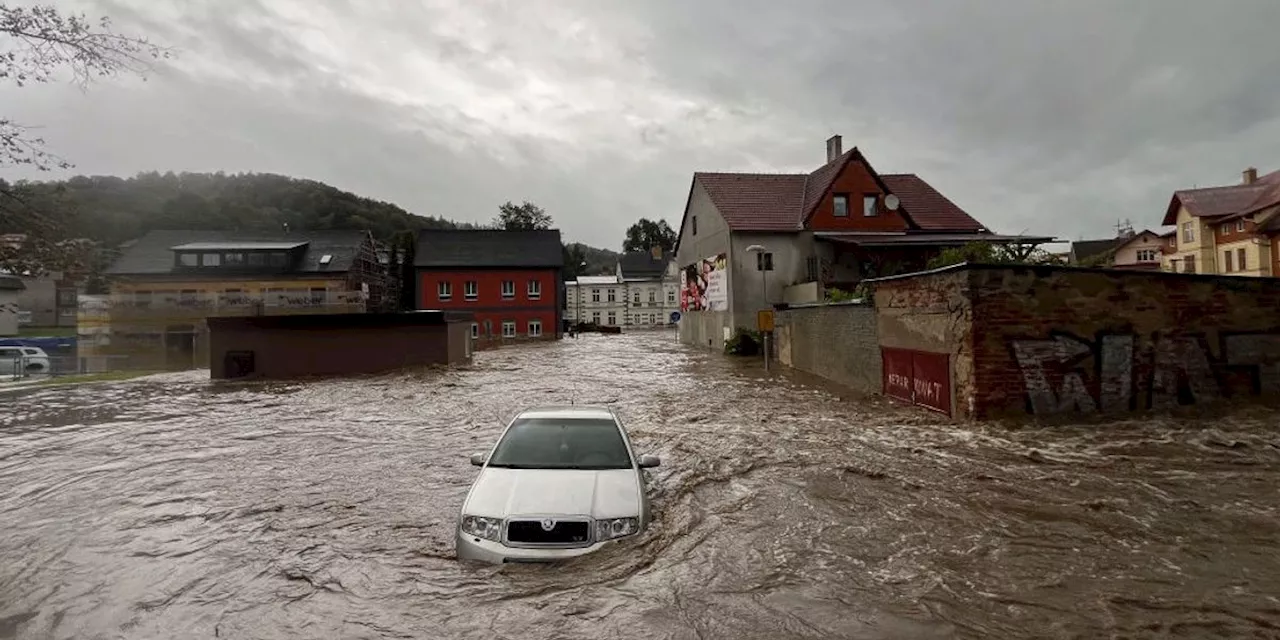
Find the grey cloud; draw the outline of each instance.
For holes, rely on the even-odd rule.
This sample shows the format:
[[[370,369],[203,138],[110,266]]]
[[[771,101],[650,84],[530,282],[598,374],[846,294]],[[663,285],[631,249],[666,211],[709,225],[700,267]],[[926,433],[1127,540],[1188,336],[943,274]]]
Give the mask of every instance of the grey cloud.
[[[916,171],[994,229],[1078,236],[1102,236],[1119,217],[1155,227],[1173,188],[1234,181],[1246,165],[1280,169],[1274,143],[1280,136],[1280,84],[1268,80],[1280,61],[1271,33],[1280,21],[1280,4],[1267,0],[1212,3],[1195,0],[911,2],[903,0],[710,0],[463,2],[334,1],[318,5],[265,0],[171,4],[152,0],[86,0],[85,8],[182,47],[182,59],[144,85],[126,81],[93,86],[85,96],[63,87],[0,91],[7,115],[48,125],[44,138],[84,171],[127,174],[145,169],[265,170],[318,179],[422,213],[486,221],[502,201],[530,199],[551,211],[569,238],[616,248],[627,225],[640,215],[678,221],[693,170],[801,170],[821,163],[823,139],[835,132],[863,148],[879,171]],[[334,59],[310,53],[313,19],[339,47]]]

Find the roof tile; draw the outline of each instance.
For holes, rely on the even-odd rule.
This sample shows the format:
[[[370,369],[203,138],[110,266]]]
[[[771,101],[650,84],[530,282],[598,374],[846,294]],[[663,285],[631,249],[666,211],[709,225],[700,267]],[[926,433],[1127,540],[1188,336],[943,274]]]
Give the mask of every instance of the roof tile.
[[[424,268],[489,268],[496,267],[519,268],[560,268],[564,265],[560,231],[556,230],[431,229],[419,232],[415,253],[414,266]]]

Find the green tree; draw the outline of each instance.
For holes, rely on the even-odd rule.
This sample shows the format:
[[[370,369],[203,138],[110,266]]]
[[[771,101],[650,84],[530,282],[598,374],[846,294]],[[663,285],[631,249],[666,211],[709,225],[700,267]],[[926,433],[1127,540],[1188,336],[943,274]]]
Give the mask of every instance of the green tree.
[[[1060,264],[1060,260],[1045,250],[1034,245],[1017,244],[1011,245],[997,245],[987,242],[980,241],[969,243],[963,246],[944,249],[940,254],[929,261],[928,268],[934,269],[961,263],[1002,264]]]
[[[550,229],[553,222],[551,216],[540,207],[526,200],[518,206],[509,201],[499,207],[499,214],[494,223],[498,228],[509,230],[541,230]]]
[[[627,229],[623,247],[623,253],[636,252],[648,252],[654,247],[661,247],[664,252],[671,252],[674,248],[676,241],[676,233],[665,220],[652,221],[646,218],[642,218],[637,222]]]
[[[0,4],[0,66],[0,80],[8,80],[19,87],[55,81],[61,71],[69,70],[74,83],[83,88],[96,78],[116,76],[127,73],[145,76],[151,60],[170,57],[171,49],[154,45],[143,38],[113,33],[106,17],[94,23],[81,14],[65,13],[50,5],[16,6]],[[6,222],[0,232],[23,234],[25,240],[0,248],[0,269],[38,273],[54,269],[66,270],[80,266],[85,262],[83,242],[68,243],[71,226],[66,209],[47,207],[37,200],[26,198],[23,190],[0,184],[0,214]],[[72,166],[70,162],[46,150],[44,140],[32,134],[29,126],[0,116],[0,170],[23,166],[45,171]]]
[[[571,280],[586,274],[588,267],[586,248],[579,244],[576,243],[572,244],[563,244],[562,248],[564,264],[564,277]]]

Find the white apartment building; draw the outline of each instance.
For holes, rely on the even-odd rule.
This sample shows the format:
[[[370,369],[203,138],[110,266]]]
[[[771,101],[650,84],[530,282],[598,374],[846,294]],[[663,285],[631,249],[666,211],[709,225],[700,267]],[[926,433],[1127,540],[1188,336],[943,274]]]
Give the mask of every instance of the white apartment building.
[[[672,313],[680,310],[678,273],[672,255],[657,250],[625,254],[618,262],[614,276],[585,276],[566,283],[566,305],[565,316],[575,323],[582,322],[606,326],[641,328],[670,326]]]

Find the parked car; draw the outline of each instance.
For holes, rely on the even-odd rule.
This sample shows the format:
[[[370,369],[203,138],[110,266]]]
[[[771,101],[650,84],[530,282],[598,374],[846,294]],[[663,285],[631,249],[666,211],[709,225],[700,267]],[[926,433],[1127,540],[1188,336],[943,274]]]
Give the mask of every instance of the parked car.
[[[49,357],[43,349],[34,347],[20,346],[11,346],[0,346],[0,375],[40,374],[49,372],[51,367]]]
[[[635,454],[628,434],[617,414],[607,407],[575,406],[533,408],[520,413],[506,426],[494,447],[487,453],[472,454],[471,464],[482,467],[462,506],[457,524],[456,549],[458,559],[495,563],[556,561],[591,553],[610,543],[644,532],[651,518],[642,469],[660,466],[659,457]]]

